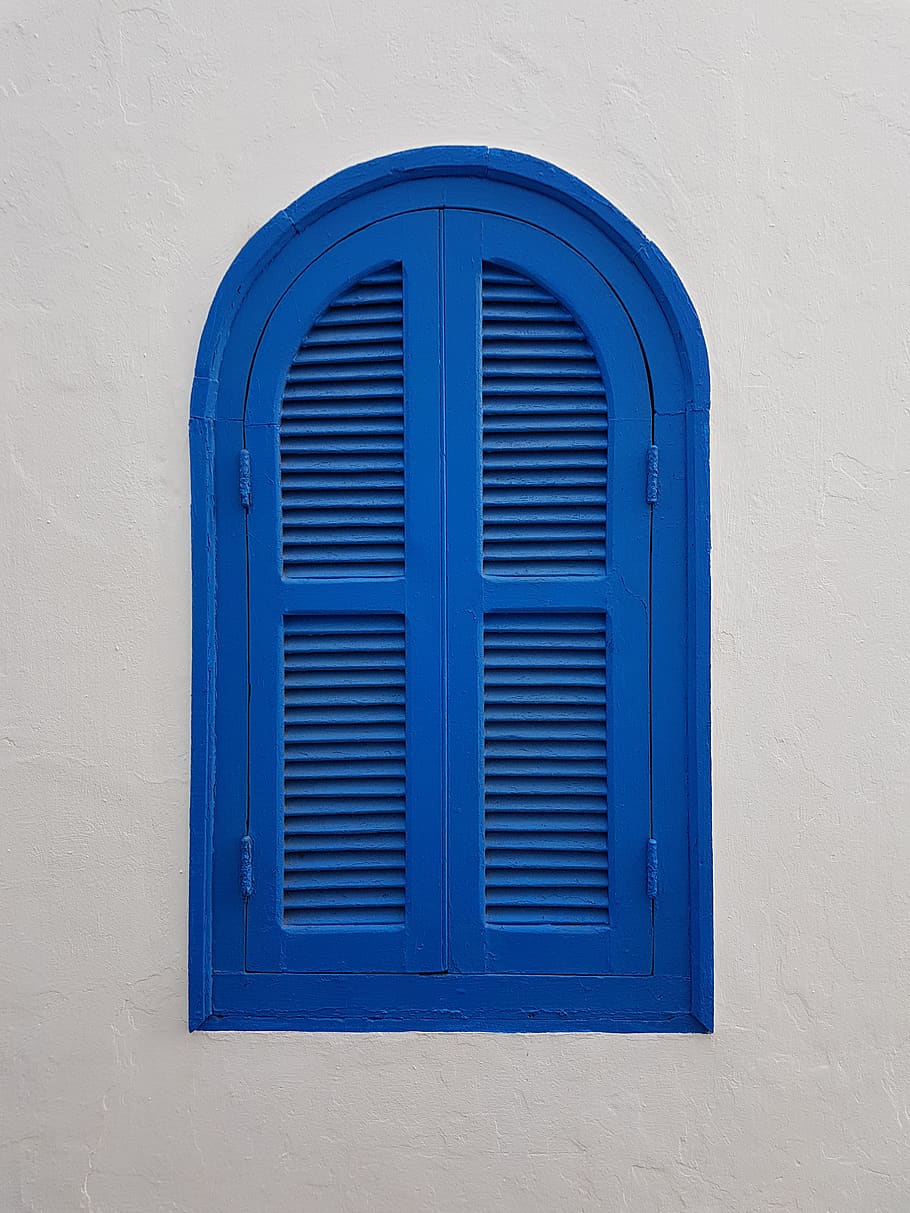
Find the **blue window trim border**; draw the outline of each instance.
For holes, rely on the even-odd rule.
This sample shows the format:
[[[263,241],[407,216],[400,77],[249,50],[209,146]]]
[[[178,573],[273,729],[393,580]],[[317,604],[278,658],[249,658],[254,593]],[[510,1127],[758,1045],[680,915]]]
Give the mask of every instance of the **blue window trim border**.
[[[228,270],[211,305],[198,352],[190,410],[193,650],[189,895],[189,1029],[423,1030],[677,1032],[713,1031],[713,907],[711,850],[709,398],[708,357],[699,320],[679,277],[658,249],[617,209],[577,178],[536,157],[500,149],[455,146],[423,148],[385,156],[339,172],[278,213],[248,241]],[[444,176],[500,181],[564,204],[595,225],[621,254],[611,280],[627,306],[656,376],[663,364],[673,364],[665,390],[655,381],[654,408],[657,439],[662,419],[685,417],[688,669],[686,682],[689,869],[689,974],[663,977],[646,994],[640,978],[553,979],[557,1007],[576,1006],[576,1010],[529,1009],[522,1002],[522,978],[506,978],[514,992],[514,1009],[501,999],[497,1014],[484,1009],[480,985],[469,1012],[422,1007],[381,1015],[382,991],[366,1002],[352,987],[337,1015],[310,1008],[312,979],[296,975],[213,974],[212,892],[215,747],[215,424],[219,417],[219,383],[224,353],[242,321],[242,305],[269,266],[298,234],[334,209],[383,188]],[[610,981],[616,1014],[581,1009],[577,995],[590,981]],[[463,987],[495,976],[459,979]]]

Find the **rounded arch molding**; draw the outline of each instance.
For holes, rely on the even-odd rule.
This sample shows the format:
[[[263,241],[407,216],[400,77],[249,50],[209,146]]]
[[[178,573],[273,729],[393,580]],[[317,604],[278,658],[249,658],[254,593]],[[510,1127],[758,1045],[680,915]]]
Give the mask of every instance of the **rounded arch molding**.
[[[380,215],[425,206],[476,206],[495,210],[499,199],[507,200],[512,213],[565,234],[576,224],[580,245],[618,296],[638,334],[651,372],[654,413],[706,412],[709,402],[708,357],[698,317],[680,278],[659,249],[607,199],[573,175],[537,157],[502,149],[456,145],[423,148],[390,154],[342,170],[315,186],[273,217],[250,238],[233,261],[219,287],[208,314],[197,357],[191,415],[198,418],[237,419],[242,413],[217,385],[225,382],[225,357],[236,344],[241,358],[254,352],[255,341],[275,304],[299,272],[337,239]]]

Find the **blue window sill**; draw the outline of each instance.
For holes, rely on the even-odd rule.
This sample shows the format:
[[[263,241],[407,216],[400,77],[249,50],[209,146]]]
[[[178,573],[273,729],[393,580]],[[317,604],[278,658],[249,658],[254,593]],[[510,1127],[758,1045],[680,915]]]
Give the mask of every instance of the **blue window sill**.
[[[213,1010],[193,1027],[206,1031],[421,1031],[675,1033],[711,1032],[710,1007],[700,1016],[692,1006],[692,983],[688,977],[575,977],[548,975],[484,975],[282,974],[216,973],[213,978]]]

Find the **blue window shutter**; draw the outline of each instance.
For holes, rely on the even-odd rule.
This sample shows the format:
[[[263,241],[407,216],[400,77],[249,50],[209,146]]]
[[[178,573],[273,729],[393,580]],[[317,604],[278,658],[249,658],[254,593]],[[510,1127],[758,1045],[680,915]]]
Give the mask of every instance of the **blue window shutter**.
[[[194,640],[190,908],[190,1026],[207,1028],[703,1031],[712,1028],[707,362],[697,318],[678,279],[655,247],[602,197],[550,164],[493,148],[426,148],[342,172],[275,217],[241,252],[218,291],[200,347],[191,414]]]
[[[644,881],[644,856],[650,825],[648,622],[650,520],[643,475],[650,434],[647,373],[634,332],[607,284],[580,256],[549,234],[515,220],[452,210],[445,214],[445,248],[455,250],[445,263],[445,349],[447,413],[450,791],[449,855],[453,893],[452,963],[464,972],[647,974],[652,964],[651,912]]]
[[[445,968],[442,738],[441,430],[438,217],[432,211],[379,222],[339,243],[304,272],[279,305],[264,332],[251,377],[248,416],[268,419],[247,424],[246,443],[251,454],[252,504],[248,517],[250,632],[250,834],[253,840],[254,890],[248,904],[247,963],[252,970],[351,972],[439,971]]]

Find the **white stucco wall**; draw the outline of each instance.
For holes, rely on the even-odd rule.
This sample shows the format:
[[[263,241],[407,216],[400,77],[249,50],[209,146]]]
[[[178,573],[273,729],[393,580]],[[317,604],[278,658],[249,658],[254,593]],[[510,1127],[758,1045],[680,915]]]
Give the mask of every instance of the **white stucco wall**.
[[[908,406],[910,127],[910,9],[904,0],[621,1],[537,0],[221,3],[192,0],[5,0],[0,14],[2,334],[5,416],[2,428],[2,764],[0,1210],[36,1213],[332,1213],[654,1211],[900,1213],[909,1209],[910,859],[910,414]],[[688,286],[705,326],[713,368],[714,751],[718,1010],[714,1037],[186,1034],[186,900],[190,635],[187,410],[196,344],[211,297],[235,250],[276,210],[337,168],[387,151],[437,142],[493,143],[550,158],[600,189],[662,247]]]

